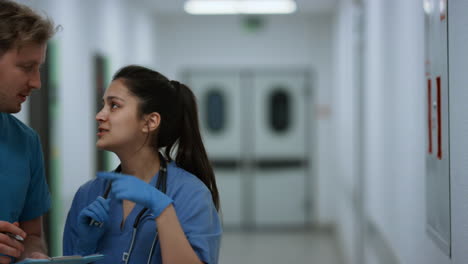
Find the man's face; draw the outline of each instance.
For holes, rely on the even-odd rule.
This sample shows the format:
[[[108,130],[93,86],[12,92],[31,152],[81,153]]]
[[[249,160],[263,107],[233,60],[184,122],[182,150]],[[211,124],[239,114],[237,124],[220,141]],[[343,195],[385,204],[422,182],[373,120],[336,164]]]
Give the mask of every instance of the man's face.
[[[47,45],[45,44],[29,44],[18,48],[16,47],[9,50],[0,57],[0,112],[13,113],[18,113],[21,109],[21,104],[24,102],[34,89],[38,89],[41,87],[40,72],[40,66],[44,63]]]

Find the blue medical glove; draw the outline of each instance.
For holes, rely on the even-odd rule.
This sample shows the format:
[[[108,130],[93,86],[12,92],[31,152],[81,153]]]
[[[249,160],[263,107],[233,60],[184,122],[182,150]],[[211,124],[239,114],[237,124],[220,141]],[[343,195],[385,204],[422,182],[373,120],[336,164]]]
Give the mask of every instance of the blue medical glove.
[[[95,253],[99,240],[104,233],[109,219],[109,209],[110,199],[104,199],[103,197],[99,196],[96,200],[86,207],[81,211],[78,217],[78,222],[77,231],[78,235],[77,248],[77,254],[82,255],[87,255]]]
[[[117,199],[122,200],[129,200],[142,205],[152,211],[153,214],[157,217],[174,201],[170,198],[153,186],[133,176],[109,172],[99,172],[96,177],[105,179],[112,180],[111,195]]]

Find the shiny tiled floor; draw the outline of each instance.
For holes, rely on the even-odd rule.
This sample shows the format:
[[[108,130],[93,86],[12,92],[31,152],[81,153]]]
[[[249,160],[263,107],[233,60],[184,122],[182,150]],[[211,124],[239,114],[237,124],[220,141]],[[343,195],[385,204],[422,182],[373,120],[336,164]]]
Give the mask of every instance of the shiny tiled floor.
[[[223,237],[220,255],[220,264],[242,263],[251,264],[275,264],[294,263],[300,264],[304,263],[331,264],[341,264],[340,259],[335,241],[330,232],[301,232],[296,231],[289,233],[242,232],[224,232]]]

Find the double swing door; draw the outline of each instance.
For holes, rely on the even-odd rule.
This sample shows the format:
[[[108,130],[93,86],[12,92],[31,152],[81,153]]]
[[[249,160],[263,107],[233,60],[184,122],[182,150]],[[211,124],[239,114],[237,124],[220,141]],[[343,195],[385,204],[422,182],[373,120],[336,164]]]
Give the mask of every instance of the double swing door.
[[[208,70],[204,71],[189,71],[185,76],[186,82],[193,90],[197,98],[203,140],[215,172],[221,203],[224,228],[269,228],[302,227],[310,223],[311,208],[309,152],[309,110],[308,76],[305,71],[233,71]]]

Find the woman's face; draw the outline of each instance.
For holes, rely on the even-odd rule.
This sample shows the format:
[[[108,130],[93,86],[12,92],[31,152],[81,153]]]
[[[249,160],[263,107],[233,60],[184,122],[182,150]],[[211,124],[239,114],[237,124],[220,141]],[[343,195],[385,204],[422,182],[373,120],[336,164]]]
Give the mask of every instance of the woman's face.
[[[106,91],[103,98],[103,108],[97,113],[96,118],[99,124],[97,133],[98,139],[96,144],[98,148],[114,152],[129,151],[134,151],[139,148],[144,144],[147,134],[142,131],[145,125],[145,121],[138,115],[138,108],[140,100],[130,92],[124,83],[120,78],[112,82]]]

